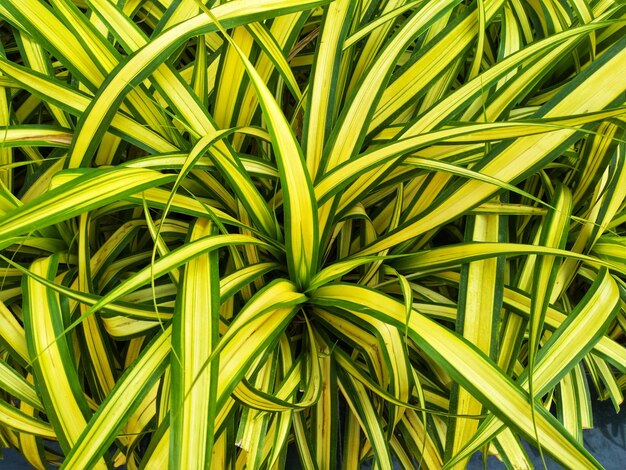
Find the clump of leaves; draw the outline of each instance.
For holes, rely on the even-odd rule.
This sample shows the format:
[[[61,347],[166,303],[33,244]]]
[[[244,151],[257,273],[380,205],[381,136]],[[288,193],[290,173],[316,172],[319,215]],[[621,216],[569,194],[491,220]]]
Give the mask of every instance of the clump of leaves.
[[[298,0],[221,1],[5,0],[0,3],[0,139],[0,339],[0,433],[3,445],[17,448],[36,469],[55,462],[69,469],[100,468],[285,468],[288,448],[296,449],[303,468],[355,468],[372,458],[377,468],[462,467],[477,449],[496,453],[509,467],[530,468],[521,437],[569,468],[600,467],[583,446],[582,429],[591,426],[590,387],[619,406],[626,383],[626,149],[623,138],[625,120],[626,6],[612,0],[417,0]]]

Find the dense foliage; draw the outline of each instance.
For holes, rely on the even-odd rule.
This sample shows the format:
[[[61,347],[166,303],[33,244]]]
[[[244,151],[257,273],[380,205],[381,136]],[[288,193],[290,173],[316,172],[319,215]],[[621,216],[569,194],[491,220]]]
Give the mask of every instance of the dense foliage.
[[[50,462],[71,470],[127,465],[127,469],[284,468],[291,448],[306,469],[356,468],[369,459],[379,468],[462,468],[476,450],[494,453],[512,468],[531,468],[520,439],[528,441],[569,469],[600,466],[584,448],[582,429],[592,426],[591,395],[612,400],[618,408],[626,385],[626,4],[611,0],[231,0],[1,0],[0,5],[0,441],[19,450],[36,469]]]

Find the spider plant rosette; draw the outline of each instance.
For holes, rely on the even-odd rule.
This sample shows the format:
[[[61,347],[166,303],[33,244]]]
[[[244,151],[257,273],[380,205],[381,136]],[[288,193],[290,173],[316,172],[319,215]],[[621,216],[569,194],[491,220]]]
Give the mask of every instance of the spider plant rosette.
[[[305,469],[358,469],[369,460],[378,468],[463,468],[474,452],[492,453],[512,468],[533,468],[521,441],[525,441],[567,468],[602,468],[584,446],[582,429],[593,426],[591,396],[612,400],[618,410],[626,384],[626,102],[626,5],[612,0],[333,0],[194,1],[190,0],[3,0],[0,4],[0,384],[0,442],[20,452],[34,467],[160,469],[293,468],[295,457]]]

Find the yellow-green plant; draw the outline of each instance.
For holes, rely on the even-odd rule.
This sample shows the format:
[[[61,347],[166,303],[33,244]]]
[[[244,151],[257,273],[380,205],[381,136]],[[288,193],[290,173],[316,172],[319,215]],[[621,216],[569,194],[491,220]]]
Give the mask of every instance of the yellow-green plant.
[[[368,459],[378,468],[462,468],[475,451],[494,453],[512,468],[531,468],[520,439],[525,439],[569,469],[601,467],[584,448],[582,429],[592,426],[590,388],[619,406],[626,383],[626,147],[624,143],[626,88],[626,5],[613,0],[231,0],[1,0],[0,5],[0,384],[0,441],[19,450],[36,469],[53,463],[72,470],[127,465],[127,469],[288,468],[287,449],[294,449],[304,469],[357,469]]]

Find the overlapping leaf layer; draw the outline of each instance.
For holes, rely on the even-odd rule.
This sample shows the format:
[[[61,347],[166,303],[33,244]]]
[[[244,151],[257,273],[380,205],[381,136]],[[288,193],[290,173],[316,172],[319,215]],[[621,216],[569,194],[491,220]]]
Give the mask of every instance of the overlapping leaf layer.
[[[611,400],[619,409],[626,377],[626,4],[612,0],[231,0],[2,0],[0,12],[0,443],[18,449],[34,467],[159,469],[292,468],[294,454],[305,469],[357,469],[367,460],[379,468],[463,468],[475,451],[495,454],[511,468],[531,468],[522,438],[568,468],[600,468],[584,447],[582,430],[592,426],[591,395]]]

